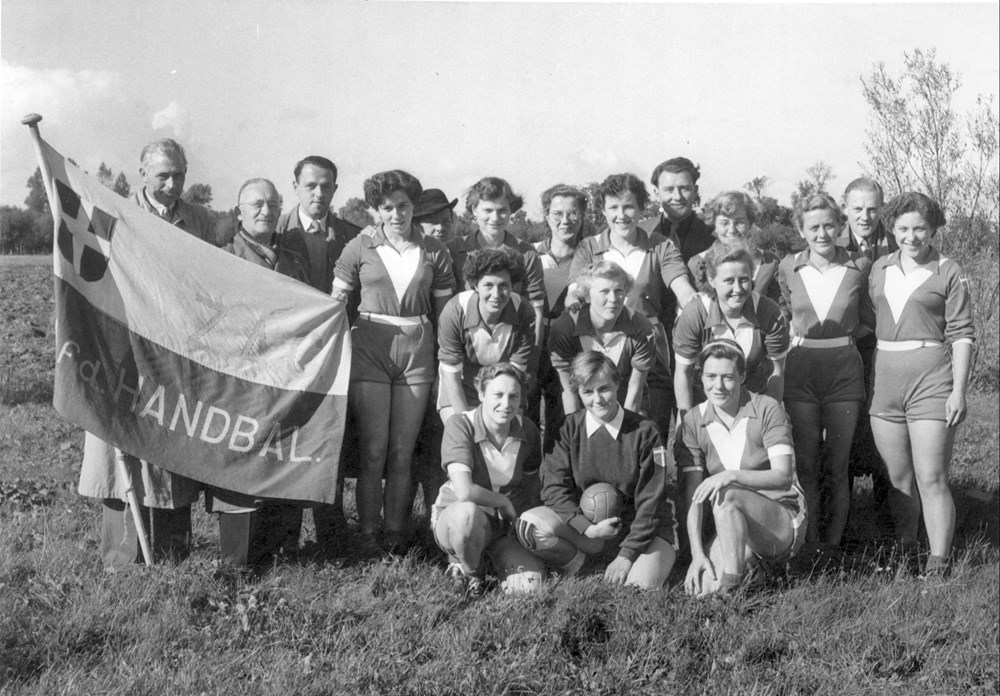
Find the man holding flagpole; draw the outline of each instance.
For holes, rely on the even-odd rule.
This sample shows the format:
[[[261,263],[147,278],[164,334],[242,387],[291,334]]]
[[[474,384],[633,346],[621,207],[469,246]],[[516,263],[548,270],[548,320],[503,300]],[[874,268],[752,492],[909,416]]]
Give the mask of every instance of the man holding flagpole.
[[[167,471],[149,462],[120,451],[88,432],[85,437],[84,458],[79,485],[80,494],[103,499],[100,539],[101,554],[105,569],[110,572],[123,571],[143,561],[139,535],[133,517],[126,512],[125,491],[131,487],[136,491],[154,562],[169,558],[179,561],[189,554],[191,533],[191,504],[198,499],[202,485],[196,481]],[[201,240],[215,244],[214,227],[208,213],[200,206],[181,200],[187,169],[187,160],[183,148],[171,138],[150,142],[140,153],[140,174],[144,185],[130,197],[137,206],[152,213]],[[116,458],[123,459],[127,476],[116,466]]]

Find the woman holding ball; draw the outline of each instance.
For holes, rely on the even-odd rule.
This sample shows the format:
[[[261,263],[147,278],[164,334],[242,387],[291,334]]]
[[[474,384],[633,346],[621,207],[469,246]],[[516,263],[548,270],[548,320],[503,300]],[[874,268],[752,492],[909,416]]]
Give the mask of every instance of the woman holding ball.
[[[545,459],[542,469],[542,498],[547,508],[557,514],[561,522],[587,539],[605,542],[619,538],[617,554],[604,571],[606,582],[656,589],[661,588],[671,572],[676,556],[674,505],[667,495],[670,461],[655,425],[652,421],[622,407],[618,401],[619,374],[612,360],[598,352],[585,350],[572,361],[572,379],[584,408],[568,415],[556,447]],[[593,524],[580,509],[581,496],[591,485],[604,482],[615,487],[624,503],[622,514]],[[576,552],[562,544],[548,552],[537,552],[552,563],[567,564]],[[585,552],[598,551],[603,544],[590,545],[581,543],[576,546]]]
[[[790,424],[779,402],[769,396],[753,394],[743,387],[747,364],[739,344],[722,338],[711,342],[700,351],[697,367],[707,400],[686,413],[681,428],[682,445],[677,448],[678,464],[685,483],[685,497],[689,502],[686,523],[693,557],[684,582],[686,593],[700,596],[737,589],[755,557],[780,560],[795,554],[805,540],[806,511],[804,496],[796,481]],[[706,545],[703,539],[703,519],[706,502],[710,506],[718,535]]]

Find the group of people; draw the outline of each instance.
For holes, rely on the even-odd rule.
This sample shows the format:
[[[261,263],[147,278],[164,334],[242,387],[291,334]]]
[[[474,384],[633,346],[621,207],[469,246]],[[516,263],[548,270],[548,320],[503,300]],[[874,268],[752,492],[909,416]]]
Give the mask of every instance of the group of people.
[[[455,236],[455,200],[399,169],[377,173],[364,181],[364,197],[375,222],[362,230],[330,213],[338,171],[329,159],[310,155],[293,168],[298,205],[281,216],[278,190],[266,179],[250,179],[239,189],[236,236],[224,248],[250,262],[308,283],[343,304],[353,324],[349,398],[352,440],[343,446],[345,466],[356,465],[358,531],[365,547],[382,554],[404,553],[409,541],[415,485],[422,485],[434,539],[448,558],[448,574],[472,593],[482,592],[488,572],[509,592],[530,591],[550,572],[576,574],[588,557],[599,559],[607,581],[653,589],[664,585],[682,548],[691,556],[684,589],[698,595],[736,589],[759,559],[785,559],[803,548],[834,549],[841,545],[850,506],[849,464],[853,447],[877,452],[897,541],[915,550],[922,509],[930,548],[923,571],[942,574],[948,566],[956,516],[946,476],[956,427],[962,421],[974,330],[969,293],[960,268],[933,248],[933,237],[946,220],[938,204],[921,193],[901,193],[886,204],[877,182],[859,177],[847,187],[841,204],[825,193],[806,196],[794,210],[795,225],[807,248],[782,259],[755,243],[755,204],[744,192],[724,191],[697,211],[699,168],[683,156],[663,161],[650,176],[660,215],[642,220],[649,196],[645,182],[627,172],[606,177],[591,199],[579,188],[561,184],[544,191],[542,205],[550,236],[533,246],[506,229],[523,201],[503,178],[485,177],[468,189],[464,204],[476,226],[468,236]],[[298,545],[302,505],[206,490],[209,509],[218,512],[222,556],[244,566],[265,563]],[[119,452],[135,472],[156,553],[184,555],[190,533],[190,506],[200,487]],[[187,164],[179,144],[168,140],[153,142],[142,152],[137,204],[209,242],[205,212],[180,199]],[[89,435],[80,492],[105,499],[101,544],[107,568],[136,562],[135,536],[111,468],[112,449]],[[341,491],[334,505],[313,507],[319,547],[334,546],[345,525]],[[583,509],[595,486],[610,487],[622,510],[601,519]],[[584,236],[584,218],[593,204],[606,222],[596,235]]]

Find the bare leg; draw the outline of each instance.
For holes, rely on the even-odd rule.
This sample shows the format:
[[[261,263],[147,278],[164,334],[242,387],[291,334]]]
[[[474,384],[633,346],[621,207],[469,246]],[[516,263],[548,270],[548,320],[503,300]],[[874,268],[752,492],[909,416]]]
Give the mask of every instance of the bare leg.
[[[391,387],[391,403],[388,437],[387,460],[385,470],[384,508],[385,530],[387,537],[401,535],[410,513],[411,467],[413,452],[424,414],[431,384],[415,385],[395,385]]]
[[[840,546],[850,510],[849,458],[860,407],[859,402],[838,402],[824,405],[822,410],[823,416],[822,421],[825,432],[823,447],[820,490],[824,513],[823,540],[827,545]]]
[[[873,435],[880,454],[886,466],[891,488],[888,495],[888,502],[894,522],[896,538],[904,544],[917,544],[917,528],[920,511],[920,502],[917,494],[909,426],[905,423],[896,423],[872,416],[871,421]]]
[[[931,554],[947,558],[950,552],[955,528],[955,507],[948,483],[947,473],[950,465],[956,428],[948,428],[943,421],[927,421],[909,422],[909,435],[912,446],[912,464],[921,501]]]
[[[654,590],[662,588],[672,569],[676,558],[676,552],[672,545],[658,536],[653,539],[646,552],[640,555],[633,564],[626,579],[626,585],[635,586],[645,589]]]
[[[828,509],[820,497],[820,489],[821,453],[823,436],[822,407],[817,403],[801,401],[785,401],[785,407],[792,424],[795,455],[796,473],[806,499],[806,503],[812,519],[817,523],[808,525],[806,536],[807,543],[814,544],[819,541],[820,530],[825,527],[825,520]]]
[[[747,564],[746,548],[762,556],[775,557],[788,550],[794,542],[795,533],[789,511],[779,503],[754,491],[737,487],[727,487],[720,492],[718,502],[712,507],[722,554],[722,567],[715,570],[741,576],[745,572]]]
[[[434,531],[437,540],[461,566],[465,575],[475,575],[481,572],[482,558],[483,551],[490,540],[490,527],[485,513],[473,502],[453,502],[439,514]]]
[[[391,394],[391,385],[372,382],[355,382],[349,392],[350,407],[355,415],[354,421],[358,430],[359,470],[356,491],[356,501],[361,532],[373,536],[378,532],[382,506],[382,482],[388,446]]]

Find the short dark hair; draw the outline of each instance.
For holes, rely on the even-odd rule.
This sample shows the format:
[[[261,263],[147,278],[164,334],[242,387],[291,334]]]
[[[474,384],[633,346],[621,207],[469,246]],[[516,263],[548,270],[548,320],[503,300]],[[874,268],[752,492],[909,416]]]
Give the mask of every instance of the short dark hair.
[[[376,208],[395,191],[403,191],[414,205],[419,200],[423,190],[419,180],[407,172],[400,170],[391,170],[378,173],[365,180],[363,186],[365,200],[366,204],[372,208]]]
[[[639,207],[643,210],[650,199],[649,194],[643,182],[637,177],[630,173],[622,173],[608,176],[596,189],[594,195],[594,202],[596,207],[602,210],[607,197],[611,196],[620,198],[626,193],[632,193]]]
[[[732,190],[719,193],[705,205],[702,211],[702,218],[708,226],[714,229],[716,218],[720,215],[731,218],[735,215],[738,209],[743,209],[746,213],[750,225],[756,224],[757,215],[756,204],[749,195],[741,191]]]
[[[746,376],[746,357],[738,343],[728,338],[719,338],[712,340],[703,346],[697,360],[697,374],[701,376],[705,363],[710,358],[735,360],[739,374]]]
[[[599,377],[604,377],[617,384],[621,382],[620,374],[614,362],[605,354],[595,351],[582,351],[572,361],[570,383],[575,391],[590,384]]]
[[[481,200],[494,201],[506,197],[512,214],[520,210],[523,205],[523,197],[515,194],[507,181],[498,177],[484,177],[474,184],[467,192],[465,206],[467,211],[471,214]]]
[[[332,173],[335,184],[338,175],[338,171],[334,163],[330,160],[324,157],[316,155],[311,155],[302,159],[295,165],[294,172],[295,181],[298,182],[301,172],[305,165],[312,165],[322,169],[328,170]]]
[[[544,191],[541,197],[541,201],[544,215],[548,216],[553,198],[566,197],[573,198],[577,203],[580,208],[581,213],[585,213],[588,206],[588,198],[586,193],[582,190],[576,187],[564,184],[557,184]]]
[[[855,190],[867,190],[878,194],[879,198],[880,204],[884,203],[884,192],[882,187],[876,180],[866,177],[860,177],[851,181],[847,186],[844,192],[844,198],[845,202],[848,195]]]
[[[651,178],[651,182],[654,188],[658,188],[658,181],[662,173],[666,172],[675,173],[688,172],[695,185],[700,177],[700,168],[687,158],[683,157],[675,157],[660,163],[653,171]]]
[[[753,274],[755,266],[754,255],[749,247],[741,240],[729,247],[719,242],[714,243],[705,253],[703,258],[708,278],[715,278],[718,266],[727,263],[745,263]]]
[[[834,213],[837,223],[842,226],[846,219],[842,207],[838,205],[833,197],[825,193],[815,193],[804,197],[798,201],[793,212],[793,219],[796,229],[801,232],[802,230],[804,215],[808,212],[816,210],[828,210]]]
[[[507,273],[513,285],[517,284],[523,279],[525,270],[522,256],[515,252],[503,249],[482,249],[471,252],[467,257],[463,266],[463,275],[474,287],[485,275],[496,275],[500,273]]]
[[[507,376],[513,378],[518,383],[523,395],[525,387],[524,380],[524,376],[518,368],[509,362],[501,362],[482,367],[478,372],[474,380],[474,385],[478,393],[482,394],[485,390],[487,383],[500,376]]]
[[[910,191],[901,193],[892,199],[882,210],[882,219],[886,229],[891,232],[897,219],[908,213],[919,213],[934,232],[947,223],[943,210],[939,204],[928,196],[919,192]]]

